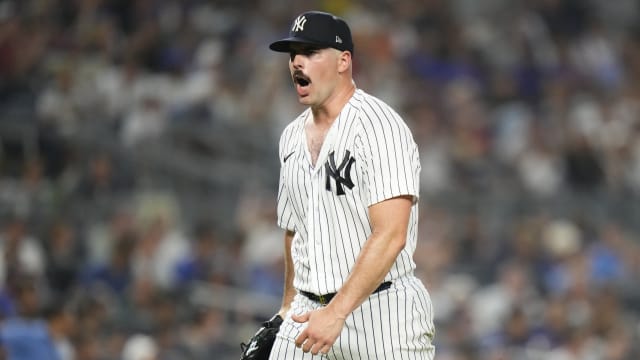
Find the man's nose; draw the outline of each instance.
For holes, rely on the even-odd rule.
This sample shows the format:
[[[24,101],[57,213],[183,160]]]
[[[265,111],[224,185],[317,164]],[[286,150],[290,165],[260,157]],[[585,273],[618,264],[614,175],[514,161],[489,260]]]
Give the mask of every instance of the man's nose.
[[[291,57],[291,63],[294,69],[301,69],[303,64],[303,56],[302,56],[299,54],[292,54]]]

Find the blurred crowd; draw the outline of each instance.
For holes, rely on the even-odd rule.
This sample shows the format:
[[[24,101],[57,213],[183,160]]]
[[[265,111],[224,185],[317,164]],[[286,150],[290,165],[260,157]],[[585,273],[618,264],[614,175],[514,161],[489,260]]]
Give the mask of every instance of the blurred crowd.
[[[291,3],[281,0],[0,0],[0,345],[7,359],[46,359],[77,360],[237,359],[241,343],[278,308],[282,285],[282,232],[274,226],[278,171],[277,144],[281,129],[300,112],[288,75],[286,56],[268,51],[267,44],[286,33],[293,16],[312,8],[338,13],[350,23],[355,41],[354,74],[357,86],[385,100],[405,117],[421,150],[421,231],[415,261],[435,304],[437,360],[502,359],[613,360],[640,359],[640,79],[640,4],[634,0],[369,0],[321,0]]]

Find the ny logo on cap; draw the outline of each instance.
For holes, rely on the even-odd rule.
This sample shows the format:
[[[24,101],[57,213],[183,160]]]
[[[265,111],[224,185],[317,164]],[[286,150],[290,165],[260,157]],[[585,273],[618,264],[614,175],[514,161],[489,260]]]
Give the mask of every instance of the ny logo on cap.
[[[305,16],[298,16],[294,22],[293,26],[291,30],[291,31],[295,32],[302,31],[304,30],[304,26],[307,20]]]

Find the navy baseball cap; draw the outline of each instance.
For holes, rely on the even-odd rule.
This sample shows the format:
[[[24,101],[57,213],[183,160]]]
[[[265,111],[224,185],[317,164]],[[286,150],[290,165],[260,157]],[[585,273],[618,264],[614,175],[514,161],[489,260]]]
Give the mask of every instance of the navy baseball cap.
[[[293,21],[289,33],[289,37],[276,41],[269,45],[270,49],[279,52],[290,52],[291,43],[300,43],[333,48],[343,51],[350,51],[352,54],[354,49],[350,28],[344,20],[332,14],[318,11],[310,11],[301,14]]]

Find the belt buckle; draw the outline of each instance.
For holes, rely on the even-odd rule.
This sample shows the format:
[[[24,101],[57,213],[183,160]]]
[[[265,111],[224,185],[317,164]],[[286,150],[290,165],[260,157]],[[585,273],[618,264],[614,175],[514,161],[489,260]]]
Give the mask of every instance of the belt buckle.
[[[318,297],[318,301],[322,306],[327,305],[328,302],[325,296],[323,295],[319,295]]]

